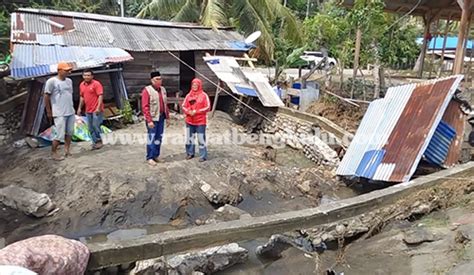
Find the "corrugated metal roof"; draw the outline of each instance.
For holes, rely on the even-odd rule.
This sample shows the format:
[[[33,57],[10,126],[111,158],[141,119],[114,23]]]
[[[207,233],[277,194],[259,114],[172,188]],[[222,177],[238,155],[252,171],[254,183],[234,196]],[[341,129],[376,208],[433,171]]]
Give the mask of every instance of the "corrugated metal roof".
[[[235,93],[239,95],[253,95],[253,90],[265,107],[278,107],[285,106],[281,100],[268,82],[268,80],[262,73],[251,68],[241,68],[234,57],[226,56],[206,56],[204,59],[209,67],[221,81],[225,82],[230,89]]]
[[[210,28],[191,23],[179,22],[171,22],[158,20],[154,20],[142,19],[131,17],[121,17],[98,14],[89,13],[85,13],[65,11],[42,9],[25,8],[21,8],[17,10],[22,13],[47,15],[63,17],[69,17],[88,20],[101,21],[121,23],[125,23],[135,25],[157,26],[162,27],[186,28],[201,29],[210,29]],[[226,27],[220,29],[231,29]]]
[[[25,78],[36,77],[51,74],[56,72],[56,64],[61,61],[69,62],[75,70],[99,66],[110,63],[117,63],[132,60],[133,58],[130,54],[123,50],[118,48],[104,48],[82,47],[43,46],[38,45],[16,44],[13,50],[11,68],[12,77],[17,78]]]
[[[338,168],[338,175],[355,175],[359,165],[363,158],[365,153],[372,150],[381,150],[387,142],[388,138],[412,94],[416,84],[411,84],[402,86],[389,88],[384,99],[379,99],[372,102],[367,110],[352,142]]]
[[[60,45],[90,47],[111,47],[120,48],[131,51],[169,51],[206,50],[225,50],[248,51],[252,46],[241,42],[245,39],[239,33],[229,30],[215,30],[194,26],[177,25],[173,23],[158,21],[129,18],[125,19],[118,17],[77,13],[42,10],[22,9],[20,11],[12,14],[12,43],[29,43],[47,45]],[[63,30],[44,21],[46,19],[55,22],[64,26]]]
[[[441,121],[436,129],[434,134],[425,152],[424,151],[424,156],[429,163],[435,164],[439,166],[443,166],[449,152],[450,146],[456,135],[455,129],[445,122]]]
[[[386,97],[375,101],[371,103],[352,142],[338,168],[336,174],[344,176],[362,177],[378,181],[401,182],[407,181],[411,178],[437,127],[456,89],[463,77],[459,75],[447,78],[421,83],[389,88]]]

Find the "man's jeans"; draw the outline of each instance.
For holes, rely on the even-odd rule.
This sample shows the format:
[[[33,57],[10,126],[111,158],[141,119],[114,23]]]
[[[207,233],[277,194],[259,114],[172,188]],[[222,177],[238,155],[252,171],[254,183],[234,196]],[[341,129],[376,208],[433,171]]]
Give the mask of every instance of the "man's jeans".
[[[101,127],[103,120],[103,114],[104,113],[101,112],[97,113],[86,113],[87,120],[88,124],[88,128],[91,135],[92,140],[93,144],[97,144],[96,143],[101,141]]]
[[[147,141],[147,153],[146,158],[147,160],[154,159],[158,158],[160,156],[161,150],[162,139],[164,131],[165,118],[165,114],[161,114],[159,120],[157,121],[153,121],[154,123],[154,127],[152,128],[148,127],[146,123],[147,133],[148,134]]]
[[[186,147],[185,145],[187,155],[190,156],[194,156],[195,152],[195,134],[197,134],[198,141],[199,145],[199,154],[201,159],[207,160],[208,154],[207,156],[206,137],[205,133],[206,127],[206,125],[201,125],[197,126],[188,124],[186,124]]]

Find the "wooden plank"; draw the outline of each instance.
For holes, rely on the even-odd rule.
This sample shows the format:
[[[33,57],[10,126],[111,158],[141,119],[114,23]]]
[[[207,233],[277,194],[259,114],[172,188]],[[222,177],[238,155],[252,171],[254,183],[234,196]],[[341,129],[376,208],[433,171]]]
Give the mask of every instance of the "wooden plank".
[[[186,229],[171,231],[144,236],[134,239],[103,243],[97,243],[87,244],[91,253],[88,268],[90,270],[96,270],[100,268],[143,260],[200,248],[234,242],[250,240],[260,237],[268,237],[273,234],[289,232],[295,230],[318,226],[357,216],[389,205],[415,192],[432,188],[444,182],[450,178],[462,178],[471,179],[474,174],[474,161],[457,167],[416,179],[408,183],[395,185],[388,188],[351,198],[333,202],[319,207],[264,216],[249,218],[209,225],[198,226]]]
[[[430,32],[430,28],[431,20],[425,16],[423,18],[424,25],[423,42],[421,53],[420,62],[421,62],[419,67],[418,74],[418,78],[422,78],[423,75],[424,65],[426,53],[428,46],[428,42],[427,38]]]

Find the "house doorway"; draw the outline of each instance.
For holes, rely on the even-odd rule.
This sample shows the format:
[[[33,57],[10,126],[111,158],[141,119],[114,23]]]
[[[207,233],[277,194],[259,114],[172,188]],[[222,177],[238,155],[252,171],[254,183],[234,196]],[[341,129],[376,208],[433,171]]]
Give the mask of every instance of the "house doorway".
[[[182,96],[186,95],[189,91],[191,86],[191,82],[195,75],[194,71],[186,65],[181,62],[180,63],[179,88],[179,89],[182,93]],[[194,51],[183,51],[181,52],[180,53],[180,59],[193,68],[195,68],[195,55]]]

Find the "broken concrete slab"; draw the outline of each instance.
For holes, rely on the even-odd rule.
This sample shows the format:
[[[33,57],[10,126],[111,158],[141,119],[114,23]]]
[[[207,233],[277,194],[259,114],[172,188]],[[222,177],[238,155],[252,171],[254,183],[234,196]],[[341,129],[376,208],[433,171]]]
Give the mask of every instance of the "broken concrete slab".
[[[223,270],[238,263],[241,263],[247,260],[248,256],[248,251],[244,248],[240,247],[237,243],[233,243],[223,246],[210,248],[202,251],[192,252],[185,254],[175,256],[166,261],[169,267],[169,274],[190,274],[194,271],[202,272],[206,274],[211,274],[211,273]]]
[[[236,207],[227,204],[217,209],[216,212],[228,215],[232,215],[237,216],[240,218],[243,215],[249,214],[247,212]]]
[[[228,185],[221,182],[217,183],[212,183],[212,184],[201,181],[201,185],[200,188],[204,196],[212,203],[218,205],[224,205],[226,204],[235,205],[239,203],[243,200],[242,196],[239,192],[239,190],[233,187]]]
[[[163,256],[158,258],[145,260],[136,262],[134,268],[130,271],[130,275],[139,275],[154,274],[158,274],[162,275],[167,274],[167,265],[165,260]]]
[[[55,207],[48,195],[43,193],[39,193],[29,189],[24,188],[14,185],[10,185],[0,189],[0,202],[7,206],[12,208],[23,212],[28,215],[32,215],[36,217],[43,217],[47,215]]]
[[[224,221],[228,221],[241,219],[250,218],[251,216],[250,214],[245,211],[233,206],[227,204],[215,210],[205,222],[205,224],[210,224],[219,222]]]
[[[295,236],[282,235],[276,234],[278,235],[272,235],[268,242],[256,248],[256,254],[261,257],[275,259],[281,257],[281,253],[290,247],[294,247],[306,253],[322,252],[327,249],[326,244],[322,243],[315,245],[308,239],[302,236]]]
[[[194,251],[189,253],[172,256],[171,258],[167,259],[163,257],[136,262],[136,267],[129,273],[133,275],[150,274],[184,275],[191,274],[209,274],[226,269],[227,268],[236,264],[246,261],[248,257],[248,251],[244,248],[240,247],[237,243],[233,243],[222,246],[214,247],[200,251]]]
[[[404,232],[403,240],[406,244],[411,245],[418,245],[425,242],[431,242],[435,241],[435,236],[425,228],[411,228],[413,229],[409,229]]]

